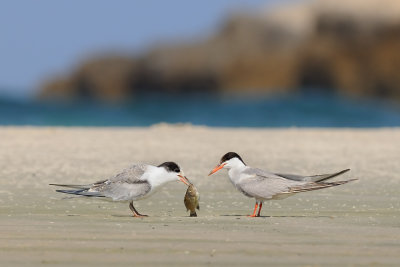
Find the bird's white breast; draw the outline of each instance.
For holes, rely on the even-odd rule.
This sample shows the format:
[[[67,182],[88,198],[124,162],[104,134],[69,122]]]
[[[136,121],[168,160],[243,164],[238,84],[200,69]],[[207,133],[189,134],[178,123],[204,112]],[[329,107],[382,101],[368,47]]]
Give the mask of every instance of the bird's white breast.
[[[239,167],[231,168],[228,173],[230,179],[232,183],[236,186],[241,180],[246,178],[247,174],[246,176],[243,172],[247,167],[248,166],[242,166],[244,167]]]

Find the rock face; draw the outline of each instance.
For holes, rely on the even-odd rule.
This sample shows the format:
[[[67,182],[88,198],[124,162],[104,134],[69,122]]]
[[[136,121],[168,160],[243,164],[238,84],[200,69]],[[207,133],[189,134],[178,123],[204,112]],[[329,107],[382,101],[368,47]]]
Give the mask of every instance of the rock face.
[[[63,99],[90,98],[108,101],[117,101],[131,98],[138,94],[153,92],[204,92],[213,91],[270,93],[296,91],[311,88],[336,91],[349,95],[375,96],[400,100],[400,76],[397,72],[400,68],[400,3],[396,0],[359,0],[347,1],[321,0],[276,8],[272,10],[232,15],[215,34],[202,42],[171,45],[155,48],[142,55],[130,58],[122,56],[111,55],[88,60],[69,76],[48,81],[42,88],[38,97],[45,99],[58,98]]]

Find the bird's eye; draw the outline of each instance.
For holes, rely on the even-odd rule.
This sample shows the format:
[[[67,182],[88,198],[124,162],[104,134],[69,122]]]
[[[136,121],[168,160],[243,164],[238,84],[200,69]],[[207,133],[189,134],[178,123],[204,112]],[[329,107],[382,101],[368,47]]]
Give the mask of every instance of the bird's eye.
[[[175,172],[179,173],[181,171],[178,169],[174,169]]]

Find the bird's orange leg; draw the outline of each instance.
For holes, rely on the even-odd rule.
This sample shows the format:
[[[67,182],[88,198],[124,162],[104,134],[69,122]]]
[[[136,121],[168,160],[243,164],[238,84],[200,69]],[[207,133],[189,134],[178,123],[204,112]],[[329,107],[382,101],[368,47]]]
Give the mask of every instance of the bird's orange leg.
[[[258,202],[256,202],[255,205],[254,211],[252,215],[247,215],[250,217],[256,217],[256,214],[258,206]]]
[[[260,217],[260,213],[262,208],[263,203],[261,201],[259,205],[259,210],[257,216],[258,217]]]
[[[140,217],[138,218],[143,217],[148,217],[148,215],[143,215],[141,214],[134,208],[132,200],[129,205],[129,207],[131,210],[133,214],[133,217]]]

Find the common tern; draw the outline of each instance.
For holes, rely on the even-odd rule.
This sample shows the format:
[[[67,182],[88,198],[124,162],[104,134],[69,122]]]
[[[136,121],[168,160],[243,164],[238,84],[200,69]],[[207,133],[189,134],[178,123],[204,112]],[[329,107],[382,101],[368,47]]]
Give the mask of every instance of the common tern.
[[[158,166],[154,166],[145,164],[136,164],[124,170],[120,173],[108,179],[85,185],[51,184],[50,185],[72,188],[72,190],[55,190],[58,192],[88,197],[103,197],[111,199],[114,201],[129,201],[129,205],[134,217],[139,217],[148,216],[139,213],[133,205],[133,201],[134,201],[148,197],[157,191],[160,187],[169,182],[179,180],[189,186],[188,180],[184,175],[179,166],[173,162],[164,162]]]
[[[209,176],[221,169],[229,169],[228,174],[231,181],[238,190],[248,197],[255,198],[256,201],[254,211],[250,217],[259,217],[262,207],[263,202],[267,200],[278,199],[283,199],[297,193],[321,189],[341,185],[358,179],[353,179],[344,181],[330,182],[323,182],[325,181],[349,171],[351,169],[346,169],[335,173],[318,175],[307,176],[288,174],[281,174],[273,173],[260,169],[247,166],[239,155],[234,152],[227,152],[221,159],[219,163],[209,174]],[[260,208],[256,214],[258,206]]]

